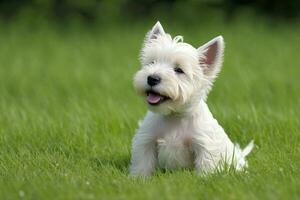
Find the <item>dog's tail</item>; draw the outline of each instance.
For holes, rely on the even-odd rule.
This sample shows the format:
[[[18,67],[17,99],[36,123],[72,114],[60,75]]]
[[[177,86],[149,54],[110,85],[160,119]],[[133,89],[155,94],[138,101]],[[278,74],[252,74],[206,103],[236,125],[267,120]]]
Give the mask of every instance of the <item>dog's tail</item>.
[[[243,149],[242,150],[238,144],[236,144],[237,152],[239,153],[235,156],[237,156],[236,159],[237,159],[236,162],[237,162],[236,165],[236,170],[238,170],[238,171],[248,167],[248,164],[246,159],[247,155],[251,152],[254,147],[254,142],[253,140]]]
[[[252,150],[254,146],[254,142],[252,139],[249,144],[242,150],[242,156],[245,158]]]

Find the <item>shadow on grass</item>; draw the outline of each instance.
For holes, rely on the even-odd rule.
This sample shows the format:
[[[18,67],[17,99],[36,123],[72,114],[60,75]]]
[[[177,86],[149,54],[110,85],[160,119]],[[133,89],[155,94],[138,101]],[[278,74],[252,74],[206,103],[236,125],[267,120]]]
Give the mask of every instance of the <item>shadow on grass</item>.
[[[216,179],[228,177],[244,177],[248,174],[244,171],[235,171],[234,169],[230,168],[226,168],[222,170],[218,171],[218,170],[213,173],[209,174],[202,174],[197,173],[196,169],[192,168],[184,168],[173,170],[161,168],[156,168],[154,173],[152,177],[163,177],[167,178],[173,176],[184,175],[188,177],[197,177],[201,179],[199,180],[206,181],[212,179]],[[129,170],[128,170],[130,162],[130,156],[126,155],[117,155],[119,156],[110,157],[106,157],[90,158],[90,161],[92,166],[96,171],[100,171],[102,172],[105,170],[111,171],[113,173],[117,172],[118,173],[125,175],[123,176],[128,176],[129,174]]]

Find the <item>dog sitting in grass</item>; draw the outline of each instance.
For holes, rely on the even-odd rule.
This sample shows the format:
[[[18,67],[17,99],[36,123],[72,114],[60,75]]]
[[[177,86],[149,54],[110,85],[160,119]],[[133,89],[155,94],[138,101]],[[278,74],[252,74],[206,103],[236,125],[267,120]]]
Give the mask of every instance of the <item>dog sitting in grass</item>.
[[[233,166],[235,170],[240,170],[247,166],[246,156],[250,153],[253,147],[253,141],[243,150],[237,144],[233,144],[223,129],[214,118],[206,103],[207,96],[212,86],[215,79],[221,68],[224,50],[224,44],[222,36],[218,36],[197,49],[189,44],[183,42],[183,38],[180,35],[173,38],[165,32],[161,25],[158,21],[147,35],[141,53],[141,59],[142,67],[136,74],[134,78],[134,85],[139,94],[145,99],[150,110],[140,124],[132,143],[132,155],[130,167],[130,176],[150,176],[158,167],[171,170],[179,168],[195,168],[201,174],[213,173],[214,171],[224,169],[226,165]]]

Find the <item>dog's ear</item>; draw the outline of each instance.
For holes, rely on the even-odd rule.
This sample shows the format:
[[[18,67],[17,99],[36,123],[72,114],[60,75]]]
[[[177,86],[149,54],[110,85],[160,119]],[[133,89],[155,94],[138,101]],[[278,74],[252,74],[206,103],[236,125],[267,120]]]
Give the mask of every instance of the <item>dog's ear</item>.
[[[158,20],[157,22],[153,27],[149,33],[147,34],[147,38],[148,40],[155,39],[158,37],[156,36],[163,35],[165,34],[165,32],[162,26]]]
[[[211,40],[202,46],[198,48],[199,57],[200,63],[200,65],[203,69],[204,75],[206,75],[212,82],[220,71],[223,60],[224,48],[224,43],[222,35],[217,37]]]

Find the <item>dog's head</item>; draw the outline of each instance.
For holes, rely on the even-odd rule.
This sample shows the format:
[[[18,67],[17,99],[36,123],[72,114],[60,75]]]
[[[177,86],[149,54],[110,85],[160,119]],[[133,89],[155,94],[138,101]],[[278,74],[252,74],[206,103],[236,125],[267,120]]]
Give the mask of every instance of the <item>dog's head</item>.
[[[213,82],[221,68],[223,58],[224,44],[222,36],[217,37],[202,46],[195,48],[189,44],[183,42],[183,38],[179,35],[172,39],[170,35],[166,33],[158,21],[147,35],[141,53],[141,60],[142,68],[136,74],[134,78],[134,85],[137,91],[145,98],[150,110],[163,114],[180,113],[191,107],[192,104],[199,102],[201,98],[205,99],[211,87]]]

